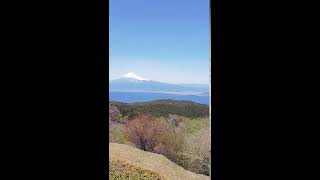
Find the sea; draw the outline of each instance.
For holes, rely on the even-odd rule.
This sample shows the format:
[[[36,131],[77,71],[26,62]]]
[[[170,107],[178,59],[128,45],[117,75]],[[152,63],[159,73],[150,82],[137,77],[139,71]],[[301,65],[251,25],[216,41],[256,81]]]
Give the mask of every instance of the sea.
[[[142,102],[146,102],[156,100],[170,99],[177,100],[187,100],[192,101],[196,103],[204,104],[208,105],[209,103],[209,96],[207,95],[188,95],[169,93],[148,92],[134,92],[114,91],[109,91],[109,101],[114,101],[127,103]]]

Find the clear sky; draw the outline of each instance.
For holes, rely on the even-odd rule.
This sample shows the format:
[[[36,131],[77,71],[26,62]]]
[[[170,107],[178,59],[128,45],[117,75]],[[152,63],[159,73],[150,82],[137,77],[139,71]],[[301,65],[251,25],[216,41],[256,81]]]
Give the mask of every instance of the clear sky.
[[[209,9],[209,0],[109,0],[109,71],[110,79],[115,79],[129,72],[133,72],[140,76],[153,80],[172,83],[209,83],[209,67],[210,63],[209,56],[209,46],[210,42],[209,37],[210,30]]]

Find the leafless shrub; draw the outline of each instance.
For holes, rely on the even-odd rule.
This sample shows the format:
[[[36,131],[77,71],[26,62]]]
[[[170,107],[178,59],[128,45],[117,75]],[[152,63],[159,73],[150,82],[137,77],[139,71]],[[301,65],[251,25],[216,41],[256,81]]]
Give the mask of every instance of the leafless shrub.
[[[174,115],[176,114],[172,115],[174,114],[169,114],[168,122],[171,127],[174,128],[178,127],[180,123],[183,119],[183,118],[182,116]]]
[[[181,159],[180,158],[180,162],[182,166],[189,170],[197,173],[209,175],[210,161],[210,140],[209,129],[203,129],[187,138],[184,144],[182,151],[180,151],[179,156]]]
[[[126,131],[128,139],[131,142],[138,148],[142,150],[147,151],[154,152],[154,148],[160,143],[161,136],[166,132],[166,126],[162,123],[158,121],[157,121],[149,115],[140,115],[127,123],[126,128],[127,126]]]
[[[162,135],[161,138],[160,142],[155,148],[155,152],[161,154],[165,156],[172,161],[178,163],[179,160],[178,153],[183,148],[184,140],[185,142],[184,135],[181,131],[177,131],[169,130],[165,133],[167,134]]]

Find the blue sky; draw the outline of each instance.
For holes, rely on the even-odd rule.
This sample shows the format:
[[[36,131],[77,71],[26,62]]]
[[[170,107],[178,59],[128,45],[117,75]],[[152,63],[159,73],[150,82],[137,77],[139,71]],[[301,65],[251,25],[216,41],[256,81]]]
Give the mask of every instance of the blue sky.
[[[114,79],[119,77],[128,72],[133,72],[140,76],[150,79],[164,82],[175,83],[209,83],[209,46],[210,42],[209,37],[210,30],[209,17],[209,0],[109,0],[109,71],[110,79]]]

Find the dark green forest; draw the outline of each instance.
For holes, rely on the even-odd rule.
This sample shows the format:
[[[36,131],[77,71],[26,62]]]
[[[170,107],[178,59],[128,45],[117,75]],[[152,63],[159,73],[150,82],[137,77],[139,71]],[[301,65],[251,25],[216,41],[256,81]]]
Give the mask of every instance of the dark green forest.
[[[173,114],[190,118],[208,117],[209,115],[209,107],[208,105],[200,104],[189,101],[164,100],[158,100],[156,101],[147,102],[141,103],[130,103],[110,102],[110,104],[114,106],[121,112],[122,116],[127,117],[131,119],[135,117],[141,113],[145,113],[150,114],[156,117],[169,117],[170,114]]]

